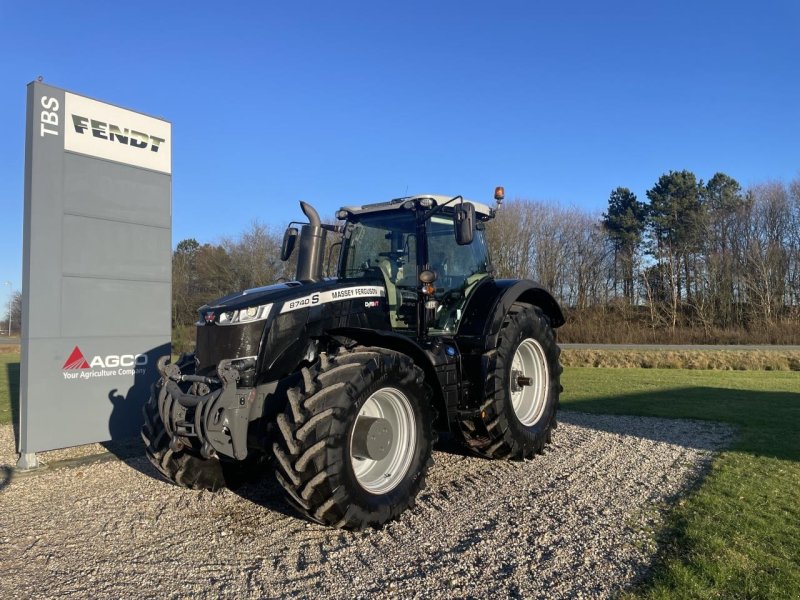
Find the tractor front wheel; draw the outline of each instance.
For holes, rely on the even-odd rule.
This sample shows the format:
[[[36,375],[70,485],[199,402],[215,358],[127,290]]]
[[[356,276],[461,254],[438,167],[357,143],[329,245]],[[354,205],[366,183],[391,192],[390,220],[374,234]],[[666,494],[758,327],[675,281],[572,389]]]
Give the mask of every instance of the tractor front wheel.
[[[322,354],[314,365],[301,369],[302,382],[288,391],[287,409],[276,418],[280,434],[274,446],[277,479],[286,492],[288,500],[304,515],[322,524],[351,529],[379,526],[397,517],[414,502],[430,466],[433,438],[430,402],[431,390],[424,381],[424,373],[408,356],[381,348],[355,347]]]

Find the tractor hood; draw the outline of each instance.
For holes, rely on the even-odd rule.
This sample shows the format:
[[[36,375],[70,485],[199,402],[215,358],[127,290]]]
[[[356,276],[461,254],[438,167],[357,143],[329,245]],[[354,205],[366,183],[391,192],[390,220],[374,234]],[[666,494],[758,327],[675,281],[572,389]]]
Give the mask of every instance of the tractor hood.
[[[280,283],[249,289],[224,296],[208,303],[199,309],[202,318],[207,323],[220,321],[220,315],[228,312],[267,305],[272,305],[273,309],[279,308],[284,302],[306,296],[315,291],[329,288],[336,285],[336,279],[313,283],[303,283],[295,281]],[[209,314],[214,314],[213,320]]]
[[[385,296],[385,287],[382,279],[367,278],[342,280],[331,279],[310,283],[303,283],[296,281],[275,284],[246,290],[225,296],[208,303],[199,309],[202,324],[235,324],[230,321],[236,317],[235,313],[248,309],[269,306],[268,313],[277,314],[351,298],[378,296]],[[260,313],[255,319],[261,320],[267,317],[267,310],[263,310],[263,318]]]
[[[304,284],[294,281],[253,288],[227,295],[210,302],[199,309],[202,315],[207,309],[228,310],[234,310],[262,305],[268,303],[282,302],[286,298],[299,295],[301,290],[305,290],[320,284]]]
[[[360,326],[376,328],[389,327],[386,309],[386,289],[382,279],[344,279],[330,279],[311,283],[289,282],[246,290],[217,299],[200,308],[200,319],[197,325],[196,360],[199,374],[209,374],[223,359],[246,360],[257,359],[257,371],[265,376],[283,377],[296,367],[296,352],[303,353],[311,332],[310,327],[317,327],[321,332],[336,326]],[[251,375],[242,375],[244,381],[250,381]],[[369,303],[371,311],[365,312],[365,303]]]

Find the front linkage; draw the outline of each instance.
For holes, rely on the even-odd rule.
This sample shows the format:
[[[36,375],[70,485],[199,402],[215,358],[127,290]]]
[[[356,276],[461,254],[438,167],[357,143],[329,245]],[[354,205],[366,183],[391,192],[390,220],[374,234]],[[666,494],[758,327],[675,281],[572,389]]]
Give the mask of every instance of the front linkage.
[[[215,457],[217,453],[243,461],[248,455],[247,433],[250,419],[260,416],[266,392],[256,388],[239,388],[240,370],[252,368],[252,364],[241,363],[233,365],[234,360],[223,360],[218,364],[215,377],[194,375],[194,355],[183,354],[175,364],[168,364],[169,356],[162,357],[157,364],[161,379],[155,383],[154,392],[157,396],[158,413],[170,438],[170,448],[177,453],[191,448],[206,459]]]

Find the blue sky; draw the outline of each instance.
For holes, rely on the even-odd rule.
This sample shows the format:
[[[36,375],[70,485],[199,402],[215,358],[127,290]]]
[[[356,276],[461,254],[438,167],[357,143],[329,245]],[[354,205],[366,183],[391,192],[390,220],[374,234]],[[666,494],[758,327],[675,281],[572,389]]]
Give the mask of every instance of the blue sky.
[[[377,201],[418,192],[457,194],[489,202],[494,186],[504,184],[508,198],[543,199],[602,213],[612,188],[626,185],[641,197],[666,170],[690,169],[705,180],[720,170],[747,184],[800,177],[800,2],[537,2],[514,2],[125,2],[0,2],[0,279],[21,288],[24,118],[26,84],[41,74],[50,84],[167,119],[173,122],[173,243],[192,236],[203,242],[242,232],[255,219],[279,225],[300,215],[297,200],[308,200],[329,216],[342,204]],[[0,285],[2,307],[8,287]]]

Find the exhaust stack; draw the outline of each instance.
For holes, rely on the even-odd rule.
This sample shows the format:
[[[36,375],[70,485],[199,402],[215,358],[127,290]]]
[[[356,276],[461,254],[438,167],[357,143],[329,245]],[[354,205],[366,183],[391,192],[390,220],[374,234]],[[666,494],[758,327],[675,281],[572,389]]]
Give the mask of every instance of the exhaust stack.
[[[323,258],[327,232],[323,228],[317,211],[310,205],[300,200],[301,209],[309,220],[309,224],[301,227],[296,276],[296,281],[307,282],[314,282],[323,280]]]

